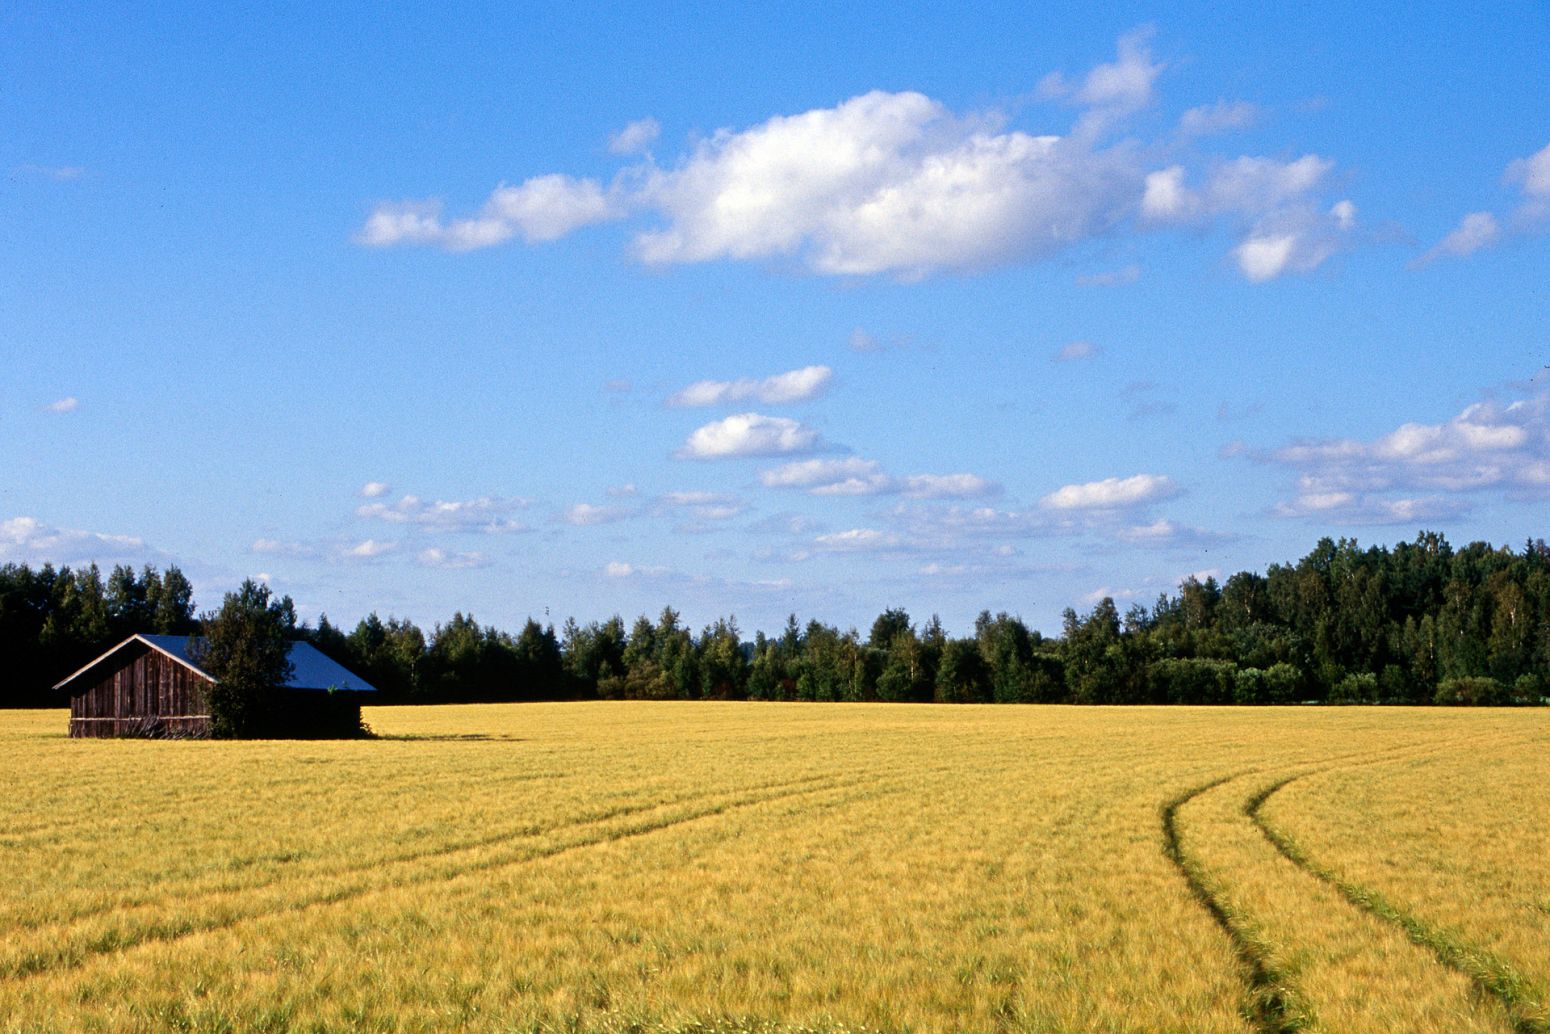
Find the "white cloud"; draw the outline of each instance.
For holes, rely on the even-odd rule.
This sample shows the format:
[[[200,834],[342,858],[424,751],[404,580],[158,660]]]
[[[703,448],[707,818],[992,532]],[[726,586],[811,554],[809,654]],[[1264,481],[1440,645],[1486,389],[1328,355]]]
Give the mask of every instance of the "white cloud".
[[[638,565],[616,561],[612,561],[605,565],[603,572],[607,577],[619,579],[641,576],[660,577],[670,573],[670,569],[664,566],[656,565]]]
[[[346,549],[345,554],[348,558],[361,559],[374,559],[385,555],[396,550],[398,546],[397,542],[376,540],[368,538]]]
[[[621,217],[624,212],[597,181],[554,174],[534,177],[516,186],[503,185],[494,190],[477,216],[443,222],[439,202],[427,201],[380,204],[370,215],[357,237],[358,242],[375,248],[401,244],[434,244],[451,251],[468,251],[500,244],[518,236],[530,243],[555,240],[580,227]]]
[[[1442,257],[1465,257],[1496,242],[1500,234],[1499,227],[1495,218],[1490,212],[1482,211],[1468,214],[1460,221],[1459,225],[1435,245],[1412,263],[1413,268],[1427,265]]]
[[[696,520],[703,522],[717,522],[726,520],[745,512],[746,506],[741,500],[719,493],[695,490],[665,492],[658,500],[658,506],[664,510],[686,512]]]
[[[24,563],[52,563],[60,565],[82,566],[94,562],[102,564],[129,561],[148,561],[159,557],[138,537],[100,533],[49,526],[31,517],[14,517],[0,522],[0,559]]]
[[[1179,126],[1181,132],[1188,136],[1199,136],[1231,130],[1247,128],[1255,124],[1261,116],[1261,109],[1253,103],[1242,101],[1230,102],[1219,99],[1215,104],[1188,109],[1181,118]]]
[[[660,124],[653,118],[648,117],[630,123],[610,137],[609,146],[610,152],[617,155],[634,155],[646,152],[660,134]]]
[[[414,495],[404,495],[396,504],[379,503],[364,504],[355,510],[358,516],[394,523],[449,531],[494,533],[526,530],[526,526],[511,516],[516,511],[528,507],[528,500],[491,497],[484,497],[463,501],[425,501]]]
[[[840,552],[878,552],[897,551],[904,546],[904,539],[898,534],[870,528],[857,528],[844,531],[820,535],[815,538],[815,543],[826,550]]]
[[[48,412],[59,414],[69,413],[74,411],[78,408],[79,402],[75,396],[70,396],[54,401],[43,408]]]
[[[888,481],[877,461],[854,457],[839,458],[819,458],[792,462],[759,472],[760,482],[767,487],[804,489],[815,494],[869,494]]]
[[[1053,361],[1062,363],[1092,358],[1099,354],[1099,348],[1090,341],[1078,340],[1069,343],[1059,349],[1053,357]]]
[[[385,495],[391,491],[391,486],[386,483],[378,481],[369,481],[362,486],[358,494],[364,498],[378,498]]]
[[[677,454],[681,458],[704,459],[767,456],[807,452],[817,449],[822,441],[816,431],[788,418],[772,417],[750,412],[736,415],[700,427],[691,434]]]
[[[802,489],[812,495],[829,496],[863,496],[889,494],[900,494],[908,498],[926,499],[971,498],[995,494],[1001,487],[975,474],[963,473],[941,475],[927,474],[910,475],[900,478],[887,475],[876,461],[855,457],[841,458],[822,458],[793,462],[760,472],[760,480],[766,487]]]
[[[634,512],[625,508],[600,506],[587,503],[578,503],[571,506],[565,511],[564,520],[570,524],[580,526],[592,526],[617,522],[633,516]]]
[[[1531,199],[1550,200],[1550,143],[1542,149],[1529,157],[1512,161],[1507,167],[1505,176],[1506,182],[1519,184],[1524,195]]]
[[[1407,423],[1374,440],[1339,439],[1300,441],[1270,452],[1253,454],[1257,460],[1298,470],[1295,497],[1278,505],[1273,512],[1283,516],[1334,515],[1355,523],[1384,523],[1436,518],[1463,512],[1471,495],[1489,491],[1541,496],[1550,490],[1550,395],[1543,394],[1505,404],[1493,400],[1472,405],[1443,423]]]
[[[1141,206],[1143,217],[1157,224],[1198,224],[1223,217],[1238,224],[1241,241],[1232,251],[1241,273],[1252,282],[1265,282],[1289,272],[1310,273],[1343,246],[1347,235],[1355,226],[1356,206],[1346,199],[1323,209],[1316,198],[1333,167],[1333,161],[1310,153],[1292,161],[1246,156],[1220,163],[1199,190],[1187,186],[1184,166],[1176,165],[1147,175]]]
[[[832,105],[711,133],[674,162],[659,164],[647,155],[620,171],[607,187],[597,180],[551,173],[498,189],[475,216],[448,221],[435,200],[380,205],[356,237],[364,245],[423,244],[464,251],[521,237],[529,241],[552,240],[587,224],[635,216],[650,222],[633,237],[636,257],[651,265],[733,260],[790,261],[823,275],[917,277],[1045,258],[1098,236],[1227,217],[1240,238],[1239,268],[1257,280],[1315,268],[1331,254],[1348,221],[1315,196],[1333,163],[1312,155],[1288,162],[1252,157],[1215,160],[1215,170],[1198,191],[1188,188],[1186,165],[1201,164],[1200,156],[1180,153],[1176,141],[1108,140],[1110,129],[1152,103],[1162,64],[1151,57],[1143,30],[1120,38],[1115,59],[1070,82],[1058,75],[1046,78],[1039,93],[1063,98],[1083,111],[1065,134],[1010,129],[1008,112],[959,113],[920,93],[875,90]],[[1258,110],[1245,102],[1222,103],[1185,114],[1185,137],[1250,123]],[[632,154],[650,144],[657,127],[645,119],[614,135],[615,151]],[[1167,146],[1181,164],[1149,174],[1144,162]],[[863,333],[852,337],[852,347],[871,351],[876,341]]]
[[[605,492],[609,497],[618,498],[628,498],[637,495],[637,487],[633,482],[621,485],[608,487]]]
[[[1233,540],[1234,536],[1197,527],[1179,524],[1168,519],[1160,519],[1154,522],[1123,528],[1116,532],[1116,537],[1131,544],[1158,548],[1197,549]]]
[[[420,552],[417,559],[422,566],[446,569],[469,569],[489,566],[490,561],[484,554],[476,552],[450,552],[438,547],[430,547]]]
[[[820,394],[831,380],[833,370],[825,365],[812,365],[761,379],[742,379],[734,381],[702,380],[689,385],[669,398],[668,405],[682,407],[701,407],[753,400],[765,404],[782,404],[808,400]]]
[[[1094,482],[1068,485],[1045,497],[1041,502],[1047,508],[1061,510],[1106,510],[1127,508],[1148,504],[1176,494],[1177,489],[1173,481],[1164,475],[1138,474],[1124,479],[1113,477]]]

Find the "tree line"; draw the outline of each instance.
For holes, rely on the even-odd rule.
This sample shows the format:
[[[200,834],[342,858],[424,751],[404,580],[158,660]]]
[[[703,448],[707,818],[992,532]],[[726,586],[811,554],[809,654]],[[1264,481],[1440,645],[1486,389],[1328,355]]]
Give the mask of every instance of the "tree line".
[[[1363,548],[1353,539],[1323,539],[1301,560],[1226,578],[1186,579],[1175,592],[1122,611],[1111,597],[1082,613],[1067,608],[1059,637],[1046,637],[1012,614],[981,612],[970,635],[951,637],[935,616],[918,625],[904,609],[886,608],[865,634],[791,616],[779,634],[744,640],[734,618],[719,619],[695,633],[671,607],[626,627],[621,617],[555,628],[529,619],[515,636],[461,613],[427,632],[408,620],[370,614],[347,632],[322,616],[315,627],[297,623],[292,631],[379,687],[382,702],[423,703],[595,698],[1150,704],[1273,704],[1302,702],[1485,705],[1541,704],[1550,693],[1550,548],[1539,538],[1517,550],[1476,542],[1455,550],[1440,533],[1422,532],[1412,542]],[[0,706],[56,705],[44,688],[132,631],[196,631],[191,595],[180,572],[115,568],[105,583],[95,567],[73,570],[0,566],[0,644],[15,661]]]

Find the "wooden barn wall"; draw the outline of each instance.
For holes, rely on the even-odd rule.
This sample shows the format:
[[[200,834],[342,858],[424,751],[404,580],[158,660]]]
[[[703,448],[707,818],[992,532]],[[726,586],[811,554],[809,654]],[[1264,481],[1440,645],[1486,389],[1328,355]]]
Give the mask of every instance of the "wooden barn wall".
[[[155,650],[145,650],[131,659],[124,659],[117,668],[104,670],[87,689],[72,695],[70,735],[87,737],[144,734],[152,724],[163,734],[196,735],[207,734],[210,720],[203,690],[205,680],[190,669]]]

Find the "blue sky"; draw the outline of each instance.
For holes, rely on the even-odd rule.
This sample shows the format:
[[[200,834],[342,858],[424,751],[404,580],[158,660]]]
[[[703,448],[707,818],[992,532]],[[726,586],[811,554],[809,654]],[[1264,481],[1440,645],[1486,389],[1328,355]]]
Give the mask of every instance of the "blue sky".
[[[1550,8],[1534,3],[1410,5],[1402,14],[1334,4],[1267,12],[1262,5],[981,5],[973,15],[854,4],[838,15],[717,5],[528,11],[505,4],[404,12],[294,4],[246,18],[209,5],[55,8],[20,2],[0,15],[0,562],[181,564],[207,607],[244,576],[263,575],[310,616],[351,623],[372,609],[434,623],[458,608],[510,628],[529,615],[593,619],[679,607],[696,626],[731,612],[746,631],[777,628],[788,612],[863,628],[887,605],[965,631],[980,608],[1011,611],[1052,632],[1063,607],[1151,600],[1190,573],[1255,569],[1301,556],[1323,534],[1394,543],[1424,528],[1513,546],[1546,533],[1550,441]]]

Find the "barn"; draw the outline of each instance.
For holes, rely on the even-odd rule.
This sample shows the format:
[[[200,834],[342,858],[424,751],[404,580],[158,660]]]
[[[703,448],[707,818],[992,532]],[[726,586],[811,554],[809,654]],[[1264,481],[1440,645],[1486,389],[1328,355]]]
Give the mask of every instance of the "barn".
[[[207,737],[211,732],[211,717],[205,690],[217,681],[199,666],[202,637],[174,635],[133,635],[54,686],[55,691],[70,693],[70,737]],[[296,642],[288,647],[292,672],[278,710],[282,721],[289,715],[291,728],[277,730],[282,735],[318,735],[318,717],[325,712],[336,727],[342,711],[354,710],[354,723],[358,728],[360,702],[377,689],[307,643]]]

